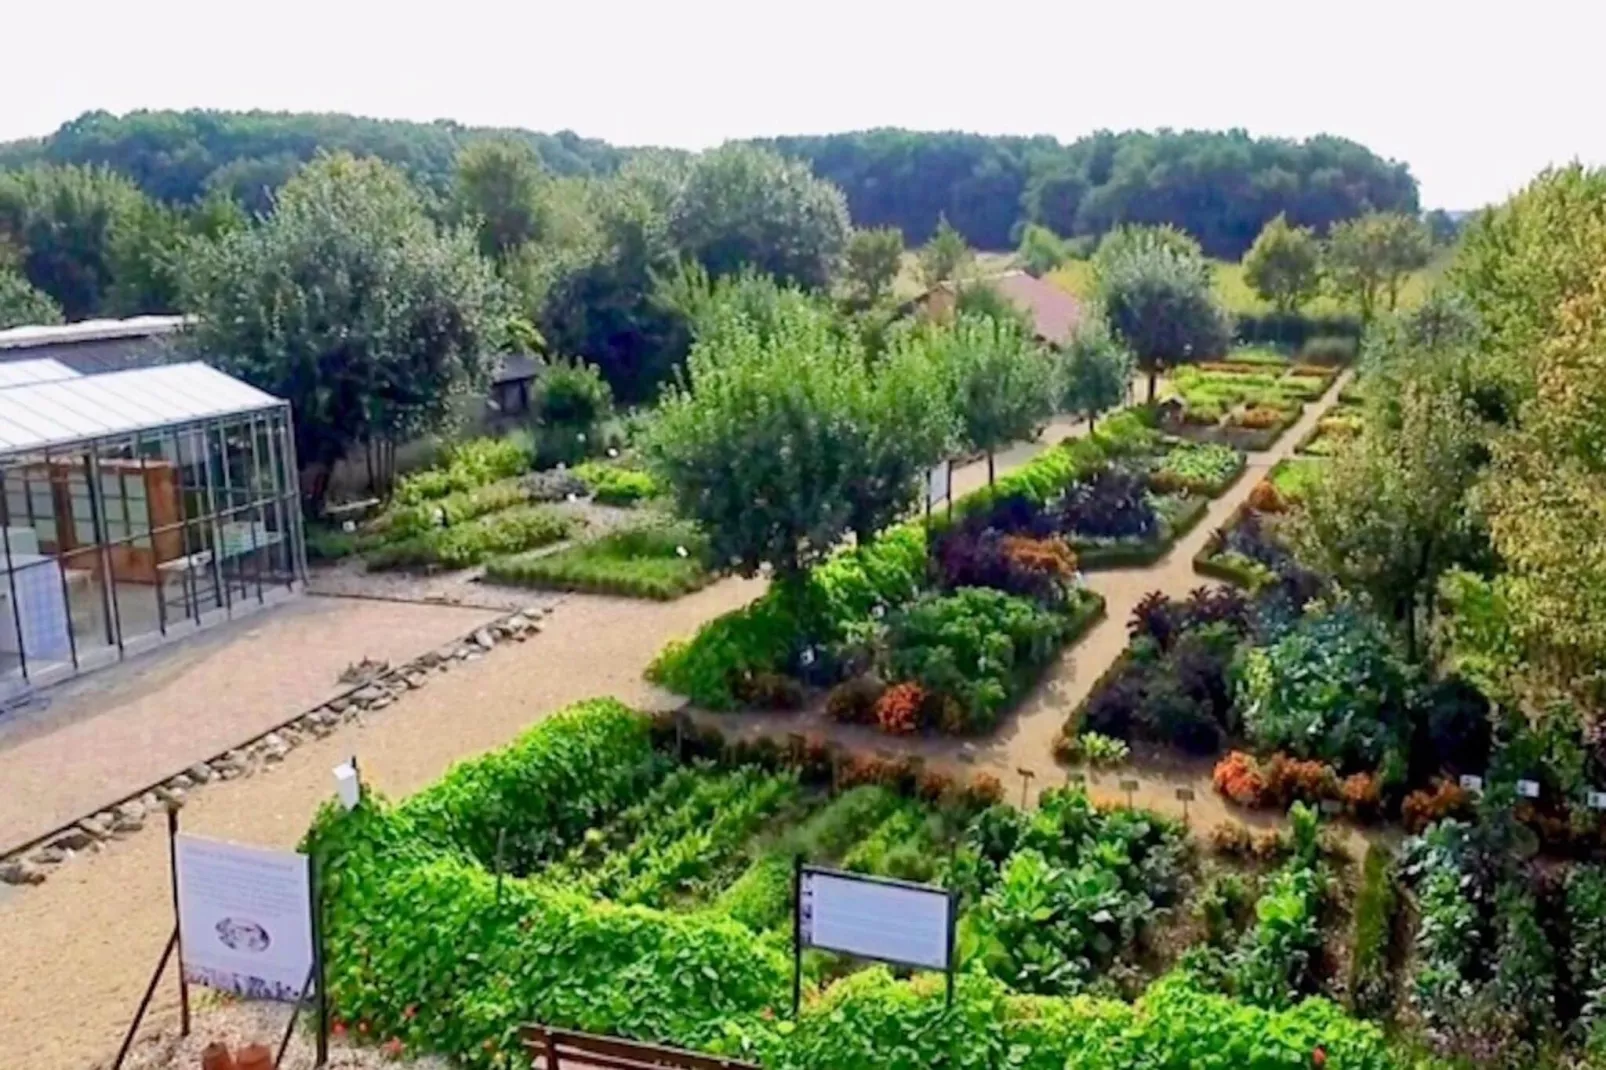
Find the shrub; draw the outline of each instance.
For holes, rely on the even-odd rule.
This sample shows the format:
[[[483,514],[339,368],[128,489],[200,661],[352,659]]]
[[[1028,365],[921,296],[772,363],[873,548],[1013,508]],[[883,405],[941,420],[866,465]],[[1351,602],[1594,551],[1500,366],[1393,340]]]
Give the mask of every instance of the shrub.
[[[401,478],[393,500],[400,505],[413,505],[469,490],[528,471],[535,459],[532,441],[528,435],[512,435],[507,437],[473,439],[447,447],[442,465]]]
[[[1104,538],[1150,539],[1158,535],[1159,517],[1148,495],[1146,480],[1136,473],[1118,467],[1107,467],[1068,489],[1058,511],[1057,523],[1060,530],[1077,535]]]
[[[832,689],[827,698],[826,712],[831,719],[840,723],[868,724],[875,720],[877,705],[887,688],[875,676],[859,675],[841,683]]]
[[[1367,821],[1374,819],[1378,814],[1381,802],[1381,783],[1379,777],[1372,773],[1360,772],[1344,777],[1339,786],[1339,794],[1349,814],[1358,820]]]
[[[547,364],[533,385],[530,400],[530,414],[541,424],[557,425],[581,431],[594,427],[610,414],[612,406],[612,391],[596,366],[580,361],[571,361],[559,358]]]
[[[458,491],[439,498],[422,501],[409,505],[395,503],[364,526],[363,542],[369,545],[427,534],[439,528],[457,525],[528,502],[532,498],[522,481],[510,479]]]
[[[486,568],[487,579],[500,583],[664,600],[673,599],[706,586],[714,577],[704,564],[706,541],[692,525],[666,523],[618,530],[580,544],[549,553],[519,555],[492,560]]]
[[[1059,756],[1066,760],[1081,760],[1095,768],[1104,768],[1118,766],[1125,763],[1130,757],[1130,747],[1125,741],[1095,732],[1086,732],[1073,736],[1066,737],[1066,745]]]
[[[1181,491],[1213,497],[1221,493],[1244,468],[1244,456],[1236,450],[1217,444],[1198,444],[1186,443],[1170,448],[1151,475],[1151,487],[1160,494]]]
[[[1255,485],[1248,498],[1249,507],[1259,512],[1275,514],[1285,512],[1289,506],[1273,482],[1262,480]]]
[[[920,727],[920,712],[927,699],[926,691],[919,683],[906,682],[888,687],[875,704],[875,717],[878,727],[889,734],[911,734]]]
[[[805,697],[803,688],[800,682],[787,675],[777,672],[758,671],[738,677],[733,685],[736,698],[748,706],[764,709],[785,710],[795,710],[802,707]]]
[[[1293,630],[1269,646],[1248,650],[1235,692],[1249,737],[1262,747],[1285,750],[1298,757],[1314,757],[1353,767],[1374,768],[1382,761],[1385,749],[1398,744],[1405,696],[1403,665],[1374,621],[1345,606],[1302,618]]]
[[[1212,775],[1212,782],[1216,791],[1232,801],[1244,806],[1255,807],[1262,805],[1267,788],[1265,779],[1256,760],[1252,755],[1239,751],[1233,751],[1215,765]]]
[[[662,492],[655,479],[647,472],[589,460],[575,468],[575,474],[588,488],[597,503],[614,506],[629,506],[658,495]]]
[[[929,596],[916,602],[892,618],[888,634],[888,658],[892,677],[920,682],[928,692],[955,697],[962,705],[967,730],[991,728],[1006,705],[1030,684],[1037,670],[1051,658],[1067,634],[1067,619],[1030,602],[989,588],[966,587],[949,595]]]
[[[358,552],[358,539],[355,535],[322,523],[308,522],[305,526],[306,553],[309,560],[317,562],[329,562],[341,560]]]
[[[1472,795],[1458,784],[1447,779],[1440,779],[1431,788],[1415,790],[1406,796],[1401,805],[1401,821],[1408,832],[1419,832],[1447,818],[1457,818],[1467,816],[1472,809]]]
[[[1233,958],[1233,986],[1238,997],[1254,1005],[1275,1008],[1288,1006],[1295,997],[1313,988],[1315,965],[1323,942],[1318,917],[1325,884],[1316,855],[1316,813],[1297,804],[1290,815],[1295,855],[1273,878],[1256,906],[1257,924],[1247,934]]]
[[[518,506],[459,525],[433,529],[421,535],[383,545],[366,556],[367,567],[374,570],[430,566],[452,569],[471,567],[493,556],[515,554],[567,538],[584,521],[557,512],[546,506]]]
[[[1325,800],[1336,799],[1339,794],[1339,780],[1332,767],[1318,760],[1301,760],[1278,753],[1261,765],[1267,793],[1277,806],[1284,806],[1297,801],[1315,805]]]
[[[1222,821],[1213,827],[1210,834],[1210,844],[1213,851],[1218,854],[1230,857],[1247,857],[1252,851],[1252,836],[1250,830],[1241,821]],[[1217,791],[1222,790],[1218,784]]]
[[[1354,360],[1357,352],[1357,341],[1355,337],[1344,335],[1317,335],[1306,339],[1299,351],[1299,359],[1313,363],[1335,365],[1348,363]]]

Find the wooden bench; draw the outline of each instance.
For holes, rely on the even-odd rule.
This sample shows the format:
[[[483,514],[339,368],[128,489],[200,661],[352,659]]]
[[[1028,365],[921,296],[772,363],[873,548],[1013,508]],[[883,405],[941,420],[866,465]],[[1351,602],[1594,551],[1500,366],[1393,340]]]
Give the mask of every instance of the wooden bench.
[[[529,1025],[521,1028],[521,1038],[531,1057],[531,1066],[543,1070],[719,1070],[763,1070],[757,1064],[614,1038],[548,1028],[540,1025]]]

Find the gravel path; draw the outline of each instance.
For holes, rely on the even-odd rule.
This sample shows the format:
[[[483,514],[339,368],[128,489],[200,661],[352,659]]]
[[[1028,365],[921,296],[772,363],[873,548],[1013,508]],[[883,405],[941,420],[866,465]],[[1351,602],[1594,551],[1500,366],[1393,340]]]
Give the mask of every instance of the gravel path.
[[[331,768],[354,752],[360,756],[365,778],[391,797],[408,795],[438,778],[453,762],[499,745],[549,712],[583,698],[609,694],[644,709],[671,706],[679,700],[643,681],[642,670],[666,640],[691,634],[701,622],[748,602],[764,590],[760,581],[728,579],[667,605],[593,596],[568,597],[546,621],[546,631],[524,643],[501,644],[481,661],[460,667],[377,715],[292,751],[282,763],[244,779],[209,786],[192,797],[182,814],[185,829],[238,842],[287,847],[296,844],[321,801],[331,796]],[[37,1070],[75,1070],[110,1058],[172,925],[165,838],[149,830],[64,866],[39,888],[0,890],[0,1063]],[[1213,506],[1204,522],[1154,568],[1094,574],[1090,580],[1110,601],[1110,617],[1082,639],[995,740],[961,745],[951,741],[921,741],[938,757],[1011,775],[1019,767],[1037,770],[1039,787],[1057,777],[1050,746],[1064,714],[1125,644],[1124,624],[1132,603],[1154,587],[1180,594],[1201,582],[1191,571],[1191,555],[1245,495],[1262,469],[1289,452],[1336,392],[1336,386],[1273,451],[1252,458],[1252,471]],[[150,1032],[170,1031],[176,1011],[172,985],[165,985],[152,1010]],[[1187,765],[1145,776],[1153,783],[1197,783],[1201,770]],[[985,461],[956,473],[956,492],[985,483]],[[1000,473],[1036,454],[1041,445],[1014,448],[997,461]],[[234,1015],[216,1019],[216,1029],[237,1036],[240,1028],[268,1028]],[[153,1067],[173,1065],[162,1040],[146,1048]],[[1053,442],[1083,427],[1057,423],[1043,437]],[[757,728],[773,718],[722,718],[722,723]],[[1162,810],[1178,808],[1158,787],[1151,802]],[[867,735],[868,745],[889,750],[898,740]],[[1095,781],[1095,793],[1113,794],[1113,775]],[[784,730],[797,731],[797,717],[785,720]],[[1196,815],[1211,795],[1202,791]],[[201,1029],[215,1028],[203,1014]]]

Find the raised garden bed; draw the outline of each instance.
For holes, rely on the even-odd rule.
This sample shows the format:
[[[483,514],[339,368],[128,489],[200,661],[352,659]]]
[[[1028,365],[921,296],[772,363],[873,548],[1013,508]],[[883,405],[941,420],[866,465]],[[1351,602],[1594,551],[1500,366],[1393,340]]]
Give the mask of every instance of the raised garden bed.
[[[495,583],[663,600],[671,600],[707,586],[716,574],[706,566],[706,540],[689,524],[664,521],[625,528],[551,552],[532,552],[491,560],[486,569],[486,578]]]

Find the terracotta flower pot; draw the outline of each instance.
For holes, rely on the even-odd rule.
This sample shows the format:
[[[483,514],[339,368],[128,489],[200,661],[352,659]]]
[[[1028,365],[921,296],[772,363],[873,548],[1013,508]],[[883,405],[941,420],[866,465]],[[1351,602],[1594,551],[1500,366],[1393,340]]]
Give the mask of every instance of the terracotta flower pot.
[[[271,1051],[265,1046],[261,1044],[251,1044],[242,1048],[237,1055],[234,1062],[235,1070],[272,1070],[273,1059]]]
[[[215,1041],[208,1044],[201,1053],[201,1070],[237,1070],[235,1062],[228,1046],[221,1042]]]

